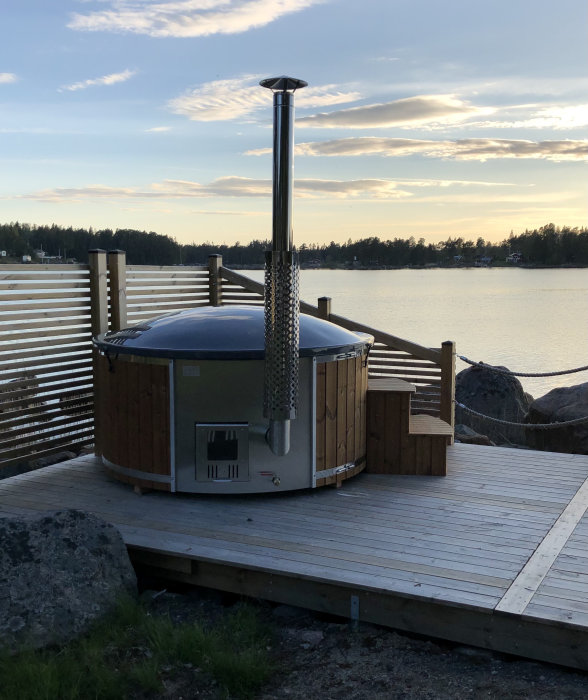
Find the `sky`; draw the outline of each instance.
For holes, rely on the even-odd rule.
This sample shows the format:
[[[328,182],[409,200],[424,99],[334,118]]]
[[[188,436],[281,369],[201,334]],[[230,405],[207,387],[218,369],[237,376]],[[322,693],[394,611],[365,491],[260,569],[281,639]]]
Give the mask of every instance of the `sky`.
[[[246,243],[271,237],[272,93],[258,85],[261,79],[285,74],[309,82],[294,95],[296,109],[293,223],[295,245],[372,237],[425,239],[428,244],[456,237],[494,241],[552,222],[560,226],[587,227],[588,2],[581,0],[256,0],[2,0],[0,64],[0,220],[101,229],[134,228],[168,235],[180,242]]]

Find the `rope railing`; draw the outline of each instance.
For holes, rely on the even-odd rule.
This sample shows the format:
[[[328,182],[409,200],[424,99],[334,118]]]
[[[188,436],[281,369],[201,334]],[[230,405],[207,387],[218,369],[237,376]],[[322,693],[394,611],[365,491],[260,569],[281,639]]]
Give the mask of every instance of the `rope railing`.
[[[458,401],[454,400],[455,405],[469,413],[480,418],[497,424],[534,430],[556,429],[560,428],[588,423],[588,416],[583,417],[560,422],[544,423],[526,423],[510,421],[489,416],[481,413],[472,409]]]
[[[500,374],[521,377],[533,378],[536,377],[548,377],[565,375],[588,370],[588,365],[579,367],[573,369],[550,372],[538,373],[529,373],[515,372],[487,364],[483,362],[476,362],[462,355],[458,355],[457,357],[469,365],[475,366],[490,370]]]

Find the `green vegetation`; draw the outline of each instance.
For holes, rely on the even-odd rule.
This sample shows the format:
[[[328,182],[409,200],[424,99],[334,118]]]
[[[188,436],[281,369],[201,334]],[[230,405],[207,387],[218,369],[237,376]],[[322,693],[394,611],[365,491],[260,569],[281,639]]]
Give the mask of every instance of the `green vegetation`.
[[[452,238],[437,244],[427,244],[424,238],[382,240],[375,236],[341,244],[333,242],[327,245],[303,244],[298,247],[301,264],[332,267],[356,265],[364,267],[384,266],[389,267],[452,265],[458,264],[471,265],[490,257],[493,264],[503,264],[510,254],[519,253],[523,264],[542,266],[588,266],[588,229],[558,227],[550,223],[540,228],[517,235],[512,234],[500,243],[490,243],[479,237],[476,241],[466,240],[460,237]],[[172,265],[177,264],[205,264],[209,254],[220,253],[226,265],[247,267],[264,265],[264,251],[270,247],[269,241],[256,240],[247,245],[220,245],[210,242],[181,245],[168,236],[127,229],[97,231],[50,226],[32,226],[27,224],[12,223],[0,225],[0,250],[5,250],[8,256],[20,260],[24,254],[34,256],[36,250],[43,250],[46,254],[85,263],[88,258],[88,250],[99,248],[106,250],[120,249],[126,251],[128,263],[137,265],[150,264]]]
[[[160,697],[166,678],[178,683],[178,676],[183,680],[185,697],[197,696],[199,686],[209,685],[214,678],[219,697],[252,698],[272,671],[267,652],[268,635],[252,608],[243,605],[226,614],[212,626],[195,623],[174,624],[168,616],[152,616],[143,606],[130,599],[121,602],[113,616],[95,628],[85,637],[58,650],[27,651],[15,656],[0,656],[0,700],[103,700]]]

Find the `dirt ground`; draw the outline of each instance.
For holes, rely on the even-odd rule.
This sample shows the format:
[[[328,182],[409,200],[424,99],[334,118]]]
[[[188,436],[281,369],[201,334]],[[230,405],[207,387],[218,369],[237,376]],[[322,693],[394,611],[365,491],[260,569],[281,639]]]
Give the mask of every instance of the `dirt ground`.
[[[267,686],[256,696],[260,700],[430,700],[513,699],[586,700],[588,696],[588,674],[560,667],[435,640],[411,636],[362,622],[354,631],[346,620],[329,617],[301,609],[258,601],[248,601],[256,607],[261,618],[267,621],[274,633],[269,652],[277,667]],[[237,604],[237,598],[199,589],[180,592],[158,592],[154,599],[152,590],[143,594],[155,611],[168,614],[174,619],[187,621],[203,615],[213,619]],[[167,692],[161,696],[167,700],[188,700],[194,698],[214,700],[224,697],[217,688],[193,669],[187,669],[166,682]]]

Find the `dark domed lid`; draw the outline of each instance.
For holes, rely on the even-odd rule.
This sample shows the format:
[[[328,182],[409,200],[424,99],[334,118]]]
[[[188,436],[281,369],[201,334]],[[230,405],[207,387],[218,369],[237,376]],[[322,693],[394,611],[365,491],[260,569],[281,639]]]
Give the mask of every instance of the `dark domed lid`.
[[[103,334],[94,339],[94,343],[100,350],[115,354],[123,353],[144,356],[184,359],[262,359],[265,354],[264,307],[244,306],[207,306],[164,315],[122,330]],[[373,337],[362,333],[355,333],[324,320],[300,314],[300,357],[339,354],[360,350],[373,342]]]

